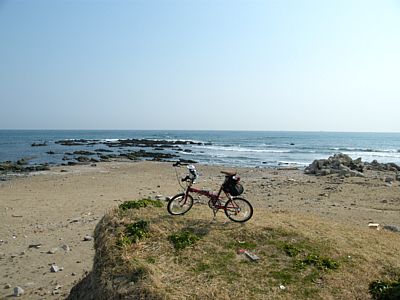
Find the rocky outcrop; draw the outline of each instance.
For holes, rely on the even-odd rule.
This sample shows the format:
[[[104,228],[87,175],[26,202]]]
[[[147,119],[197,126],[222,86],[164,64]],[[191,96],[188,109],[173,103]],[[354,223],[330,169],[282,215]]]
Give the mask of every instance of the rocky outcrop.
[[[136,160],[140,158],[152,158],[152,160],[156,160],[158,161],[166,159],[170,159],[178,156],[175,156],[177,155],[167,153],[147,152],[143,150],[138,150],[140,151],[131,152],[120,154],[121,157],[125,157],[131,160]]]
[[[47,143],[45,142],[41,142],[43,143],[32,143],[31,146],[34,147],[38,147],[47,146]]]
[[[327,159],[314,160],[313,163],[306,167],[305,172],[307,174],[311,174],[319,176],[324,176],[332,174],[338,174],[339,176],[352,177],[356,176],[363,177],[364,165],[360,158],[354,160],[349,156],[345,154],[339,153],[332,156]]]
[[[175,147],[178,145],[203,145],[204,143],[187,140],[164,140],[142,139],[122,139],[114,141],[89,140],[84,139],[76,139],[72,140],[59,140],[54,143],[66,146],[89,145],[95,145],[100,144],[105,145],[109,147],[159,147],[167,148]],[[204,145],[208,145],[212,143],[207,143]]]
[[[27,166],[27,162],[22,159],[15,162],[8,161],[2,162],[0,162],[0,172],[4,173],[11,172],[28,172],[41,171],[48,170],[50,169],[48,164],[28,165]]]
[[[374,160],[370,163],[366,162],[365,165],[368,170],[383,171],[392,171],[396,172],[400,171],[400,166],[394,163],[380,163],[376,160]]]

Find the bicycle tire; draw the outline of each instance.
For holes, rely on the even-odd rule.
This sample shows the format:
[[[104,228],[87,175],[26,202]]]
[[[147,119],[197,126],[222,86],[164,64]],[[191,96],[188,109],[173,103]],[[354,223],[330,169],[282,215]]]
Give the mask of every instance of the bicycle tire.
[[[253,208],[249,201],[243,198],[237,197],[234,198],[227,201],[224,208],[225,214],[231,221],[242,223],[247,221],[252,217],[253,213]]]
[[[184,198],[186,194],[182,193],[176,195],[169,200],[167,207],[167,211],[172,215],[182,215],[189,211],[192,208],[193,204],[193,198],[191,195],[187,195],[186,200],[185,202]]]

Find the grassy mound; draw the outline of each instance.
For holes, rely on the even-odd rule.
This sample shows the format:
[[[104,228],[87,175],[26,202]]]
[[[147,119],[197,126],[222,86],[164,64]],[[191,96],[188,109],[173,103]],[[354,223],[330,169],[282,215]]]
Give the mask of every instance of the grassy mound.
[[[95,245],[96,253],[92,272],[71,291],[70,299],[361,299],[378,298],[379,286],[371,284],[378,280],[396,280],[400,274],[400,262],[398,258],[400,247],[400,236],[392,233],[350,228],[318,219],[281,212],[269,212],[257,209],[253,219],[244,225],[230,222],[221,213],[215,222],[211,222],[212,214],[207,206],[195,205],[186,216],[170,216],[160,204],[141,200],[123,204],[103,217],[95,231]],[[254,260],[249,258],[253,253],[260,259]]]

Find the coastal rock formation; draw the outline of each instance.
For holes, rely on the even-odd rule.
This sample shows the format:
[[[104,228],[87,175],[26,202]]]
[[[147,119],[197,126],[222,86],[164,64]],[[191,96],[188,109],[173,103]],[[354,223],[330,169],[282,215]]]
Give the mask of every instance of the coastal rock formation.
[[[6,173],[7,172],[28,172],[41,171],[48,170],[50,169],[48,164],[29,165],[28,166],[26,161],[22,159],[15,162],[8,161],[2,162],[0,162],[0,172]]]
[[[72,140],[59,140],[54,143],[66,146],[88,145],[92,145],[101,144],[110,147],[157,147],[170,148],[175,147],[178,145],[208,145],[212,143],[204,143],[187,140],[163,140],[141,139],[122,139],[114,141],[87,140],[85,139],[76,139]]]
[[[383,171],[392,171],[396,172],[400,171],[400,166],[394,163],[380,163],[376,160],[374,160],[370,163],[366,162],[365,165],[368,170]]]
[[[327,159],[314,160],[313,163],[306,167],[305,172],[307,174],[313,174],[319,176],[324,176],[332,174],[338,174],[339,176],[352,177],[357,176],[364,177],[363,170],[364,172],[364,164],[361,160],[361,158],[354,160],[349,156],[343,153],[339,153],[332,156]]]
[[[31,146],[34,147],[38,147],[47,146],[47,143],[45,142],[41,142],[43,143],[32,143]]]

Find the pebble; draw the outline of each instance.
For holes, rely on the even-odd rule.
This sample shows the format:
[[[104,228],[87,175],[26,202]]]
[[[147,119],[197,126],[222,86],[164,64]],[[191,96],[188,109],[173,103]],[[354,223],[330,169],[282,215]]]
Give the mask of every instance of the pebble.
[[[39,249],[41,247],[41,243],[36,243],[38,244],[30,244],[28,247],[28,249],[32,248]]]
[[[86,241],[92,241],[93,239],[93,237],[89,235],[86,235],[83,240]]]
[[[20,287],[18,286],[14,288],[14,293],[12,294],[16,297],[18,297],[24,294],[24,290]]]
[[[12,287],[11,284],[7,283],[6,285],[5,283],[4,289],[8,289]]]
[[[55,273],[61,270],[60,269],[58,266],[54,265],[52,265],[50,269],[50,271]]]
[[[61,246],[62,249],[67,252],[71,251],[70,247],[66,244],[65,244]]]
[[[394,179],[393,177],[389,177],[389,176],[385,178],[385,182],[387,183],[391,183],[395,180]]]
[[[69,223],[77,223],[81,221],[81,218],[76,218],[72,219]]]
[[[46,253],[50,254],[54,254],[60,249],[56,248],[53,248],[51,249]]]

